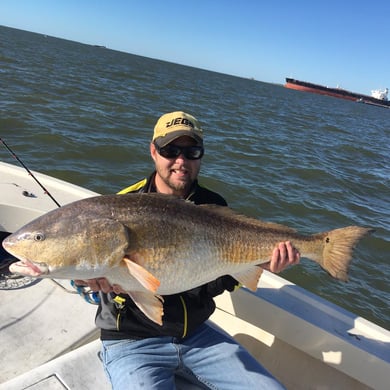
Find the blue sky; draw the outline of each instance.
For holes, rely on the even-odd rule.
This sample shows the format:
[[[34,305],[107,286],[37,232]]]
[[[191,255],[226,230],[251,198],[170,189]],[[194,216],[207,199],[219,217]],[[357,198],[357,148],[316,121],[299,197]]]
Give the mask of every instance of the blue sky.
[[[273,83],[283,83],[286,76],[334,87],[338,86],[357,92],[370,94],[371,89],[390,87],[390,0],[275,0],[271,1],[249,0],[94,0],[0,0],[0,25],[36,32],[85,43],[103,45],[112,49],[196,67]]]

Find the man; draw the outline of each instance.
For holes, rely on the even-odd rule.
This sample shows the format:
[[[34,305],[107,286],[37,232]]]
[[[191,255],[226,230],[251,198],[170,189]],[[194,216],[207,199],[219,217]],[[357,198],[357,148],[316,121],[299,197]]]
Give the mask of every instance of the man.
[[[279,389],[284,388],[239,345],[229,337],[216,330],[206,322],[215,309],[214,297],[227,290],[232,292],[239,284],[232,276],[223,276],[212,282],[185,292],[164,297],[164,313],[162,326],[151,321],[139,310],[129,296],[122,293],[120,286],[110,286],[105,278],[86,281],[77,281],[78,284],[85,284],[96,291],[101,290],[101,301],[96,318],[96,325],[101,328],[101,336],[103,347],[103,360],[106,372],[114,389],[175,389],[175,376],[182,376],[200,388],[223,389]],[[204,151],[203,140],[203,132],[196,118],[184,112],[178,111],[163,115],[156,124],[150,148],[151,156],[155,164],[155,171],[150,177],[122,190],[120,194],[135,192],[157,192],[169,195],[175,195],[199,204],[215,204],[223,206],[228,205],[222,196],[201,186],[197,180]],[[287,242],[278,244],[271,255],[271,260],[267,268],[273,272],[279,272],[288,266],[299,262],[299,253]]]

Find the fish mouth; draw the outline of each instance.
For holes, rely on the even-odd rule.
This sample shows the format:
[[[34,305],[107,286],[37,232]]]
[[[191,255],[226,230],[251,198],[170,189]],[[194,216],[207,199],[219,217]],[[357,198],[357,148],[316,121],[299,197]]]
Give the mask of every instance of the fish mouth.
[[[9,267],[10,272],[21,275],[26,276],[37,277],[35,278],[41,277],[48,274],[49,270],[46,264],[44,263],[35,263],[26,259],[21,259],[23,260],[12,263]]]

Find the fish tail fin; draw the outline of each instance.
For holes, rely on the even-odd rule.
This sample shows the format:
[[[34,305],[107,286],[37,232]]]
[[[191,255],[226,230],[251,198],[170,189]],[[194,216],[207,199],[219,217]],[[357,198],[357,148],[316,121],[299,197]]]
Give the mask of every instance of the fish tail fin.
[[[362,238],[375,230],[356,226],[350,226],[344,228],[336,229],[322,234],[323,246],[322,260],[319,261],[320,265],[332,276],[337,279],[344,281],[348,281],[348,271],[350,262],[352,258],[353,249]]]

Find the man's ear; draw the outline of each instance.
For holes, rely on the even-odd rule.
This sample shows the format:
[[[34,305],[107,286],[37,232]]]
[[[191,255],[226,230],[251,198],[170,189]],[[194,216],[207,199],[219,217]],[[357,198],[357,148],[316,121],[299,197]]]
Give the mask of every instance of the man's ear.
[[[155,146],[153,142],[151,142],[150,145],[150,153],[153,160],[156,161],[156,157],[157,151]]]

